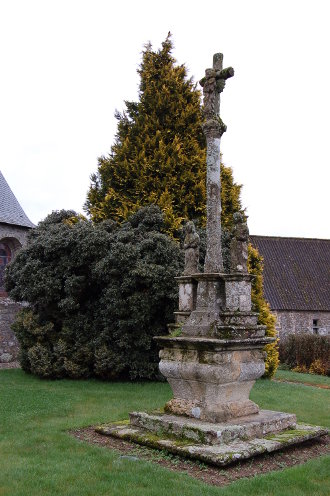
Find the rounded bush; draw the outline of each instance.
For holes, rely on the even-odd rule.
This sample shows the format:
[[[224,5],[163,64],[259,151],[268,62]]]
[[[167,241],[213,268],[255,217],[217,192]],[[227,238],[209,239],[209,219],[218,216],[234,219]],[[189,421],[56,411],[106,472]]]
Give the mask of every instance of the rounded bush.
[[[22,249],[8,269],[6,284],[11,297],[18,301],[26,301],[30,305],[20,313],[14,325],[21,349],[21,362],[23,369],[43,377],[65,377],[78,378],[95,376],[105,379],[125,378],[136,379],[152,379],[158,377],[158,352],[153,336],[167,333],[166,323],[171,322],[177,301],[177,287],[174,277],[182,271],[180,246],[163,232],[163,215],[158,207],[150,206],[142,209],[132,216],[122,226],[110,221],[93,224],[71,211],[53,212],[31,234],[28,246]]]

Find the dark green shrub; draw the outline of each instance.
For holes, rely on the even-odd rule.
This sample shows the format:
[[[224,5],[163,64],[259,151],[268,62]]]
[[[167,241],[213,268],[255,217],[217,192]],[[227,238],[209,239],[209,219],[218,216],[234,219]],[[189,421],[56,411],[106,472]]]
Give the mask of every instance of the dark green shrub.
[[[29,302],[29,307],[20,313],[13,327],[21,345],[21,362],[23,369],[43,377],[70,377],[75,378],[95,376],[107,379],[111,378],[150,379],[158,376],[158,352],[152,336],[167,333],[166,323],[173,321],[173,312],[177,303],[177,289],[174,277],[180,273],[182,258],[178,244],[163,233],[163,217],[159,207],[151,206],[140,210],[120,226],[109,220],[95,225],[71,211],[53,212],[31,234],[28,247],[22,250],[9,268],[7,276],[7,289],[12,299]]]
[[[292,334],[280,340],[279,347],[280,361],[286,364],[292,369],[303,372],[319,373],[325,375],[330,375],[330,340],[329,336],[323,336],[307,333],[301,333],[299,334]]]

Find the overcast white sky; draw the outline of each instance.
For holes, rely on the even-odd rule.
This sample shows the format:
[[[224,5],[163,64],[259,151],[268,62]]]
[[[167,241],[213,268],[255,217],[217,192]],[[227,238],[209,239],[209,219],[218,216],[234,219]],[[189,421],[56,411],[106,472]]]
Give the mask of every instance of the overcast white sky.
[[[205,68],[211,66],[213,52],[224,53],[224,65],[235,67],[235,77],[229,80],[222,96],[221,115],[228,128],[222,139],[223,161],[233,168],[235,180],[244,185],[242,196],[249,218],[249,227],[252,234],[330,238],[329,206],[330,118],[330,0],[206,0],[199,2],[192,0],[124,0],[120,2],[109,0],[0,0],[0,169],[29,217],[36,223],[53,210],[62,208],[82,211],[91,173],[96,170],[98,156],[109,153],[116,129],[115,109],[123,110],[123,101],[137,99],[138,77],[136,70],[140,62],[143,45],[150,40],[157,49],[168,33],[172,32],[175,46],[174,55],[179,63],[185,63],[194,79],[199,80],[204,74]]]

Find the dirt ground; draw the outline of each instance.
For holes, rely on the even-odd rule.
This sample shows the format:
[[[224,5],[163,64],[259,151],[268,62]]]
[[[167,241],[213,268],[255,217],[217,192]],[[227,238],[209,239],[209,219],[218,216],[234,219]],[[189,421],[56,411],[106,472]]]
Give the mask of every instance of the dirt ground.
[[[325,454],[330,453],[330,436],[324,436],[318,440],[309,441],[296,447],[291,447],[281,451],[265,455],[260,455],[248,460],[239,462],[223,468],[207,465],[198,461],[188,460],[171,454],[141,446],[125,441],[96,433],[93,426],[86,428],[73,431],[70,433],[80,440],[115,450],[123,456],[127,457],[133,461],[137,459],[146,460],[156,463],[171,470],[179,472],[184,472],[195,478],[210,484],[218,486],[225,486],[238,479],[251,477],[272,471],[281,470],[285,468],[304,463],[311,459]]]

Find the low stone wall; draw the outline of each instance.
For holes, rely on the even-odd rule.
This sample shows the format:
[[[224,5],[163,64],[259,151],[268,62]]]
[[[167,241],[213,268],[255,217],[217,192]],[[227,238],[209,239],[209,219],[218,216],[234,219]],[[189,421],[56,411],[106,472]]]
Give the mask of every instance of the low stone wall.
[[[317,320],[317,328],[318,326],[317,334],[322,335],[330,335],[330,312],[294,311],[273,311],[277,318],[276,328],[280,338],[285,337],[290,334],[297,334],[303,332],[317,333],[313,329],[313,320]]]
[[[18,342],[15,336],[13,331],[11,329],[11,325],[15,318],[16,313],[22,308],[21,304],[13,302],[10,298],[6,297],[0,297],[0,363],[6,363],[15,362],[17,359],[19,348]]]

